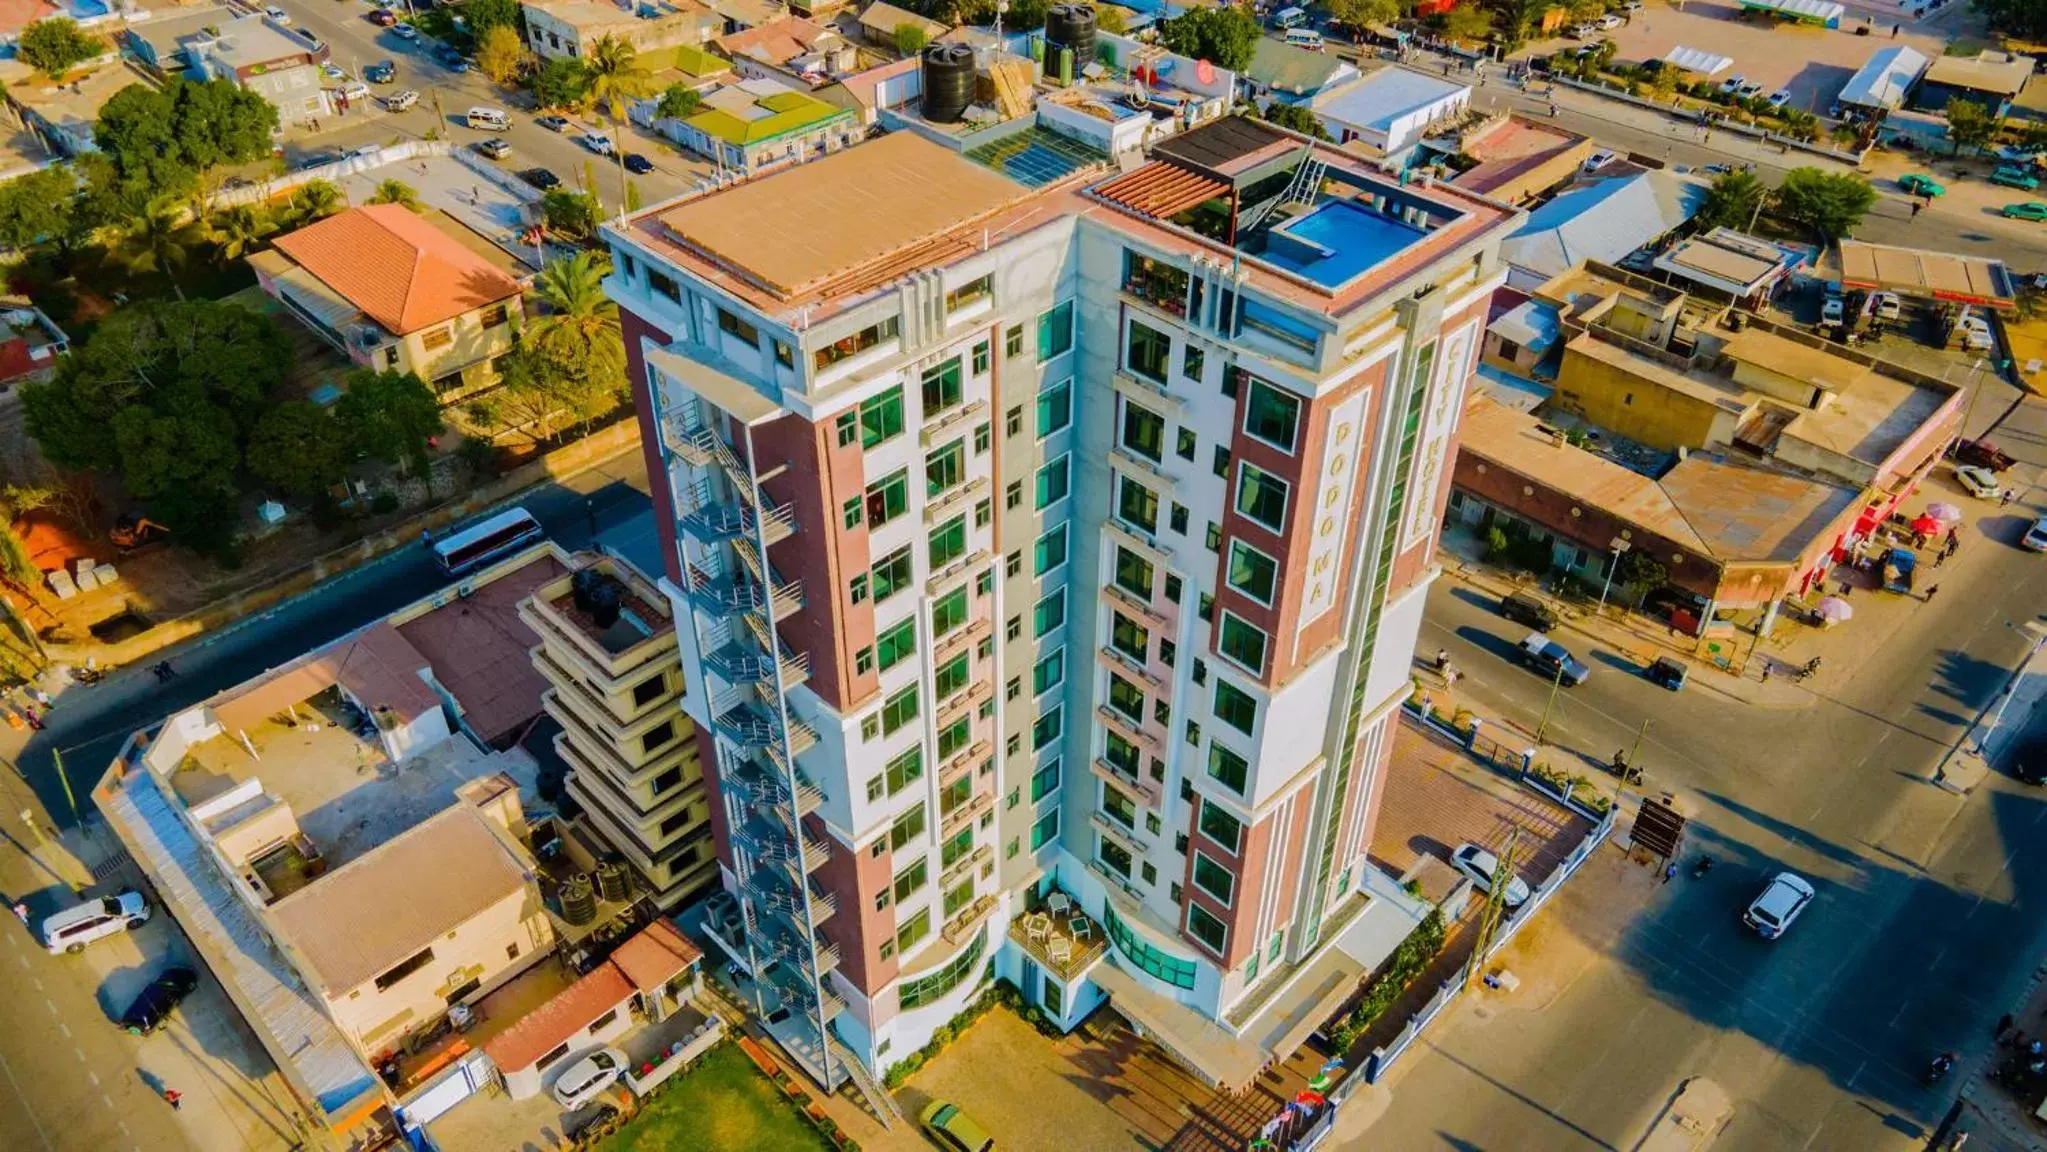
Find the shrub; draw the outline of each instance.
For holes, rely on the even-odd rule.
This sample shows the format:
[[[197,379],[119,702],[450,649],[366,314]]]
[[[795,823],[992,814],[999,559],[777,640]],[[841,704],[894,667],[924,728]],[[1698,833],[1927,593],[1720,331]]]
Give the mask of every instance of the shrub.
[[[395,492],[384,490],[377,493],[371,503],[371,511],[376,514],[386,514],[396,511],[399,506],[399,499]]]
[[[1439,953],[1447,937],[1447,928],[1440,909],[1431,909],[1428,915],[1397,948],[1368,983],[1364,996],[1340,1021],[1328,1030],[1331,1041],[1339,1052],[1346,1051],[1394,1002]]]

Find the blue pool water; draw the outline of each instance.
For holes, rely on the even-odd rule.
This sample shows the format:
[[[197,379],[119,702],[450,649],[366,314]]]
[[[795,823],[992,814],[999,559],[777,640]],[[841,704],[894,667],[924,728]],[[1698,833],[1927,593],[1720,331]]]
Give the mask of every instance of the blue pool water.
[[[1272,231],[1263,258],[1322,285],[1335,287],[1403,250],[1426,235],[1422,230],[1352,202],[1335,200]]]
[[[109,13],[111,7],[103,0],[60,0],[61,6],[67,9],[74,19],[81,21],[103,16]]]

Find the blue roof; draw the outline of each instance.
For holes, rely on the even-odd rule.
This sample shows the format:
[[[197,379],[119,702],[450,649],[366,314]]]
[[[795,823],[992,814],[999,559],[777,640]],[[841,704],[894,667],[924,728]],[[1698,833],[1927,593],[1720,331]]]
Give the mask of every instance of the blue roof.
[[[1502,243],[1502,254],[1509,263],[1547,278],[1560,273],[1587,259],[1612,263],[1691,219],[1701,208],[1707,187],[1702,182],[1672,173],[1650,171],[1605,180],[1566,192],[1533,211],[1520,228]]]

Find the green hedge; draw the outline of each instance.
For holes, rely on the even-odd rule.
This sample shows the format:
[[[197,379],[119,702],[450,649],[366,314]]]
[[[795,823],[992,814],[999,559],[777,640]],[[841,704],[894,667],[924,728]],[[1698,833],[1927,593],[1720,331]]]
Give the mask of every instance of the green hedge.
[[[1396,949],[1368,984],[1365,994],[1355,1006],[1327,1031],[1339,1054],[1345,1052],[1395,1001],[1428,966],[1442,949],[1447,936],[1447,928],[1440,909],[1432,909],[1423,921]]]

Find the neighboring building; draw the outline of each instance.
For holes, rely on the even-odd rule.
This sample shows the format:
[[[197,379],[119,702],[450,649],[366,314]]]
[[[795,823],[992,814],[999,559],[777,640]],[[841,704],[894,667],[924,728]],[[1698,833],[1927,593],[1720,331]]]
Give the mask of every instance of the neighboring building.
[[[1309,106],[1332,137],[1342,144],[1360,142],[1373,152],[1395,161],[1404,160],[1419,141],[1437,126],[1462,115],[1469,108],[1471,87],[1398,66],[1387,66],[1346,85],[1324,93]]]
[[[884,109],[904,109],[922,96],[921,60],[914,56],[846,76],[837,82],[816,90],[815,94],[818,98],[854,112],[864,127],[875,124]]]
[[[1586,261],[1612,263],[1674,231],[1702,210],[1708,185],[1697,178],[1664,171],[1641,171],[1603,179],[1569,190],[1532,211],[1518,231],[1502,245],[1503,255],[1512,267],[1508,286],[1525,291],[1547,282]]]
[[[791,90],[781,80],[753,79],[716,88],[705,96],[700,110],[683,121],[659,120],[657,129],[676,142],[718,163],[719,167],[745,176],[819,157],[860,142],[866,130],[856,113],[807,93]]]
[[[695,730],[680,706],[685,683],[677,654],[676,630],[666,598],[647,578],[621,559],[608,556],[538,589],[520,608],[521,619],[541,638],[531,660],[550,685],[544,704],[563,730],[555,738],[555,750],[571,768],[566,790],[583,809],[583,820],[600,839],[629,860],[660,907],[672,908],[715,880],[715,851],[710,839],[708,808]]]
[[[710,902],[706,931],[744,968],[767,1028],[815,1079],[863,1084],[919,1048],[981,992],[991,965],[1064,1030],[1107,999],[1211,1083],[1240,1088],[1301,1043],[1425,913],[1364,852],[1414,654],[1464,395],[1516,212],[1449,187],[1400,180],[1347,152],[1233,116],[1166,139],[1118,171],[1100,163],[1024,183],[1001,174],[1007,153],[979,161],[905,130],[775,175],[676,200],[607,227],[666,568],[726,891]],[[1072,900],[1078,920],[1024,921],[1051,896]]]
[[[714,84],[726,82],[732,78],[731,62],[705,47],[683,46],[676,49],[672,64],[674,72],[679,75],[681,82],[695,89],[702,90]]]
[[[47,379],[55,370],[58,358],[68,351],[68,335],[26,296],[0,294],[0,386],[10,386],[29,379]]]
[[[1646,590],[1645,609],[1695,635],[1738,608],[1776,609],[1782,599],[1809,591],[1915,491],[1957,431],[1964,406],[1960,388],[1749,315],[1738,332],[1720,323],[1725,309],[1609,266],[1587,265],[1541,287],[1533,299],[1556,310],[1565,340],[1552,397],[1531,416],[1483,400],[1467,416],[1457,467],[1456,517],[1480,529],[1502,528],[1511,538],[1550,542],[1554,567],[1599,584],[1616,561],[1611,542],[1623,539],[1666,571],[1664,586]],[[1566,428],[1597,432],[1598,452],[1571,447]]]
[[[807,89],[820,87],[853,72],[857,66],[857,50],[851,42],[833,30],[799,17],[785,16],[720,38],[714,43],[718,50],[733,61],[735,72],[743,79],[773,79],[786,81]]]
[[[536,639],[513,610],[519,600],[568,571],[569,556],[542,544],[264,674],[192,706],[131,737],[94,793],[99,811],[280,1071],[310,1135],[324,1146],[370,1148],[399,1137],[398,1112],[460,1075],[458,1098],[490,1077],[448,1065],[510,1019],[479,1011],[477,1031],[449,1031],[450,1013],[550,965],[539,963],[556,944],[586,936],[594,928],[560,920],[536,879],[543,865],[520,796],[539,776],[535,758],[513,743],[538,719],[543,682],[525,660]]]
[[[98,150],[93,133],[102,107],[114,94],[131,85],[151,83],[147,77],[122,60],[103,65],[83,74],[72,73],[62,85],[52,84],[32,69],[13,60],[0,65],[0,78],[4,78],[5,99],[19,112],[23,124],[54,154],[72,158]]]
[[[2034,72],[2036,62],[2033,57],[1985,49],[1974,57],[1942,55],[1928,66],[1916,91],[1911,94],[1912,107],[1928,111],[1941,111],[1951,100],[1964,99],[1983,105],[1992,117],[2001,118],[2009,112],[2012,102],[2026,86]]]
[[[1838,29],[1846,10],[1844,6],[1831,0],[1740,0],[1739,7],[1743,13],[1758,12],[1772,16],[1783,22],[1800,24],[1829,29]]]
[[[1816,274],[1840,288],[1890,291],[1939,306],[1951,304],[1977,305],[2008,314],[2017,310],[2018,280],[2003,261],[1990,258],[1893,246],[1844,239],[1822,254]]]
[[[1284,104],[1311,104],[1323,94],[1359,78],[1358,69],[1335,52],[1318,52],[1290,45],[1274,37],[1260,36],[1257,41],[1251,62],[1242,74],[1248,95],[1255,101],[1275,100]]]
[[[145,66],[164,79],[194,70],[200,61],[189,50],[194,38],[204,39],[209,30],[216,31],[242,14],[226,7],[209,5],[152,12],[148,20],[127,24],[121,32],[125,47]]]
[[[622,6],[602,0],[522,0],[528,47],[540,58],[591,58],[597,42],[607,36],[632,45],[644,60],[663,48],[699,48],[724,31],[724,19],[692,0],[642,0],[635,6]]]
[[[1836,98],[1836,103],[1862,114],[1881,116],[1902,106],[1930,64],[1924,55],[1906,45],[1894,44],[1880,49],[1851,77]]]
[[[449,399],[496,380],[495,360],[511,349],[524,314],[519,281],[420,215],[398,204],[356,207],[273,239],[272,248],[249,257],[262,289],[358,365],[376,371],[414,372]]]
[[[248,14],[197,30],[182,39],[189,75],[198,80],[225,79],[258,94],[278,108],[280,125],[300,124],[333,112],[319,65],[329,58],[328,46],[306,33],[276,24],[265,16]]]
[[[703,4],[723,20],[722,34],[727,35],[765,24],[787,15],[790,9],[776,0],[702,0]]]
[[[1702,235],[1688,238],[1655,256],[1652,266],[1690,287],[1751,307],[1757,307],[1771,298],[1779,286],[1787,282],[1804,258],[1798,252],[1727,227],[1717,227]]]
[[[563,1066],[570,1056],[614,1041],[640,1022],[660,1022],[693,996],[699,985],[701,951],[666,920],[655,920],[623,943],[614,953],[558,995],[482,1046],[503,1078],[506,1094],[516,1101],[537,1096],[546,1088],[545,1073]]]
[[[1467,166],[1450,179],[1459,187],[1523,206],[1574,179],[1594,150],[1590,138],[1516,114],[1493,117],[1445,142],[1444,150]]]
[[[865,41],[871,45],[893,51],[896,47],[897,29],[904,26],[916,28],[923,33],[927,42],[934,40],[950,30],[950,26],[888,3],[877,0],[860,13],[857,24]]]

